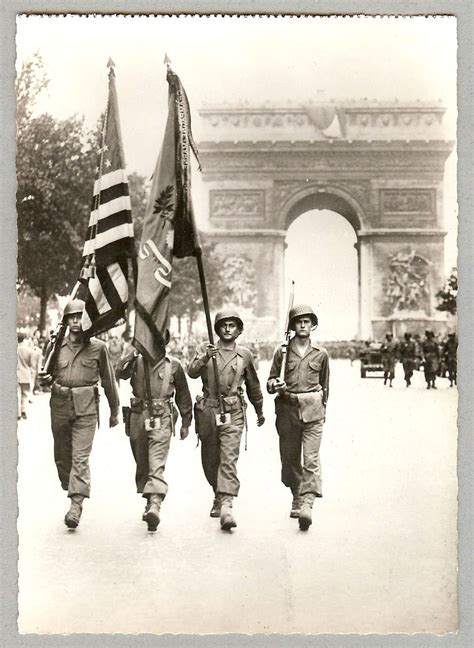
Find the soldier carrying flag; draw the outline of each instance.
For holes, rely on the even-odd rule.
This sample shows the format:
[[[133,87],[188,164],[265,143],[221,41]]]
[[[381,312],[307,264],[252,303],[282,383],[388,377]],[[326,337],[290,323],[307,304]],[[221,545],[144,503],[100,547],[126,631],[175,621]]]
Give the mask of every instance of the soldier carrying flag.
[[[136,463],[136,489],[147,501],[142,518],[146,523],[149,531],[156,531],[159,524],[162,504],[169,488],[164,476],[167,458],[178,415],[174,401],[182,419],[180,434],[181,440],[187,437],[192,418],[192,402],[183,368],[178,360],[165,352],[169,338],[169,297],[172,286],[172,259],[195,255],[199,246],[194,228],[190,190],[189,148],[197,153],[191,134],[189,108],[184,90],[178,77],[170,70],[169,61],[165,59],[168,64],[167,77],[169,85],[168,117],[161,150],[157,161],[143,225],[143,231],[137,260],[136,313],[133,345],[138,350],[126,355],[119,368],[119,377],[125,379],[130,378],[133,392],[130,408],[124,408],[124,416],[132,450]]]
[[[98,420],[98,384],[100,379],[110,406],[110,428],[118,424],[119,398],[113,369],[105,343],[91,337],[114,326],[124,318],[128,300],[128,281],[129,261],[135,254],[129,194],[121,136],[115,79],[114,64],[109,60],[109,85],[108,100],[103,122],[96,178],[94,185],[93,202],[83,255],[83,266],[77,283],[65,308],[62,322],[46,360],[41,379],[42,384],[52,384],[50,405],[55,459],[62,488],[67,490],[72,503],[64,521],[70,530],[77,528],[82,512],[83,500],[90,495],[89,457]],[[85,302],[75,298],[81,289],[86,292]]]

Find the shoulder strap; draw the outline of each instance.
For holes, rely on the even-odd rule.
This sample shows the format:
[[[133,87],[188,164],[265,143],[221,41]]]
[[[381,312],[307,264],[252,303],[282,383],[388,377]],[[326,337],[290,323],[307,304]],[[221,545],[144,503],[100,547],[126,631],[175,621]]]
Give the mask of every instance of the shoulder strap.
[[[144,356],[143,361],[145,380],[145,391],[146,399],[147,403],[151,405],[152,399],[151,385],[150,376],[150,371],[148,361]]]
[[[237,362],[236,371],[235,375],[234,380],[230,389],[230,393],[233,394],[236,392],[239,386],[241,378],[243,371],[243,359],[241,355],[237,355]]]
[[[169,387],[171,375],[172,365],[172,360],[164,358],[164,373],[160,391],[159,399],[164,399],[166,396]]]

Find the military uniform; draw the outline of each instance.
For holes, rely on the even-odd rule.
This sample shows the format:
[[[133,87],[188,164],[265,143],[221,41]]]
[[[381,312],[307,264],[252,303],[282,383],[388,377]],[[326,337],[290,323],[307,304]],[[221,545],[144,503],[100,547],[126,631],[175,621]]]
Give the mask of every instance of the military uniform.
[[[444,345],[443,349],[443,353],[446,364],[447,365],[448,375],[450,382],[450,386],[453,386],[453,384],[457,384],[457,352],[458,342],[456,338],[455,334],[449,334],[448,338]]]
[[[439,348],[438,344],[434,338],[434,334],[430,331],[426,331],[426,338],[422,346],[424,361],[424,374],[427,385],[427,389],[431,388],[436,389],[435,381],[439,365]]]
[[[395,367],[397,360],[398,347],[396,342],[392,340],[391,335],[387,335],[385,340],[382,344],[381,350],[382,356],[382,361],[384,373],[384,383],[385,385],[388,379],[390,387],[392,387],[392,382],[395,375]]]
[[[63,341],[60,349],[55,372],[55,379],[52,385],[50,402],[52,429],[54,441],[54,456],[60,481],[63,489],[68,491],[68,497],[78,495],[88,498],[90,494],[90,480],[89,459],[98,418],[98,383],[100,378],[109,404],[112,416],[117,416],[119,409],[119,397],[113,369],[105,343],[93,338],[88,342],[81,341],[74,345],[68,335]]]
[[[287,386],[286,391],[275,398],[276,427],[279,437],[279,445],[282,469],[281,478],[284,485],[290,488],[294,495],[303,497],[308,494],[322,498],[322,479],[319,454],[325,416],[325,410],[329,394],[329,360],[327,352],[324,348],[312,343],[303,357],[297,352],[294,338],[288,345],[286,370],[284,379]],[[268,393],[274,393],[273,385],[275,380],[280,374],[283,358],[283,347],[278,347],[274,354],[267,384]],[[303,451],[303,466],[300,458]]]
[[[129,424],[127,429],[133,454],[136,462],[136,473],[135,478],[137,491],[150,501],[150,497],[157,496],[159,500],[154,500],[158,510],[168,491],[168,485],[164,478],[164,473],[172,436],[179,413],[173,403],[173,395],[182,420],[182,426],[187,428],[192,422],[192,401],[183,368],[176,358],[167,356],[149,369],[150,389],[154,421],[154,426],[147,430],[145,421],[150,419],[149,405],[147,395],[145,370],[143,357],[134,351],[121,360],[118,371],[119,378],[130,379],[134,397],[131,399]],[[144,518],[151,528],[157,520],[147,518],[149,507],[147,507]]]
[[[201,455],[203,468],[206,478],[220,502],[225,496],[236,497],[239,492],[240,484],[237,474],[237,464],[240,448],[241,437],[245,422],[245,402],[242,386],[244,382],[248,397],[254,408],[258,417],[262,417],[263,398],[252,354],[248,349],[237,344],[231,349],[224,349],[218,340],[216,356],[221,393],[224,398],[225,411],[230,415],[230,422],[217,426],[216,417],[220,412],[212,361],[206,353],[206,345],[199,345],[187,368],[188,375],[192,378],[202,378],[203,394],[196,399],[195,410],[196,429],[201,443]]]
[[[404,341],[400,342],[399,351],[400,358],[404,371],[404,378],[408,388],[411,384],[411,380],[414,371],[417,351],[415,342],[411,338],[410,334],[406,334]]]

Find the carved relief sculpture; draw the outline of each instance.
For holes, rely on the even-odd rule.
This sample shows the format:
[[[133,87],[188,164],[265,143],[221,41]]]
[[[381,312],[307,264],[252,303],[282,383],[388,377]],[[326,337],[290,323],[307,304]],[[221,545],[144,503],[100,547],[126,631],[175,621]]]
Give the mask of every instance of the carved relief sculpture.
[[[211,219],[230,219],[234,218],[243,219],[248,218],[254,220],[262,220],[264,217],[264,190],[251,190],[247,191],[235,190],[222,190],[218,191],[210,191]]]
[[[428,283],[429,261],[412,251],[408,252],[400,252],[390,256],[389,275],[386,284],[386,300],[390,308],[390,312],[395,315],[401,311],[420,312],[429,313],[429,288]]]

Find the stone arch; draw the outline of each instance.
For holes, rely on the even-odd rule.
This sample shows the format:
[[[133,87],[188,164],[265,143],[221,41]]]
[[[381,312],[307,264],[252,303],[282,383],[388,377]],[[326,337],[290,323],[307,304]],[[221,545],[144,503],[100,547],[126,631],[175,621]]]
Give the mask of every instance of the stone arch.
[[[314,209],[327,209],[339,214],[349,222],[356,234],[359,282],[359,336],[382,339],[387,330],[398,331],[400,310],[386,309],[385,283],[390,276],[390,258],[409,246],[431,263],[429,277],[429,307],[415,318],[404,314],[403,325],[422,332],[425,326],[439,330],[444,320],[435,309],[436,286],[442,285],[444,273],[443,186],[444,164],[454,145],[445,139],[442,128],[443,106],[428,104],[377,103],[365,100],[363,102],[341,101],[338,107],[339,132],[329,137],[313,119],[306,106],[281,107],[235,106],[208,107],[201,110],[202,127],[199,147],[203,173],[203,213],[207,212],[208,235],[228,254],[244,252],[259,271],[255,323],[263,339],[270,339],[283,325],[286,307],[283,296],[285,291],[284,264],[287,229],[301,213]]]
[[[302,214],[308,211],[316,209],[326,209],[338,213],[350,223],[357,235],[364,227],[364,212],[358,201],[347,191],[342,188],[331,185],[306,185],[296,190],[281,204],[278,213],[278,224],[280,229],[285,230]]]
[[[346,190],[334,185],[313,185],[304,186],[293,192],[281,205],[278,216],[279,228],[287,232],[292,223],[300,216],[308,211],[326,209],[343,217],[352,227],[357,239],[354,244],[357,254],[357,273],[358,293],[357,297],[358,307],[358,336],[360,337],[363,329],[362,316],[362,300],[363,302],[361,275],[361,252],[359,238],[359,233],[363,230],[364,216],[363,209],[356,199]]]

